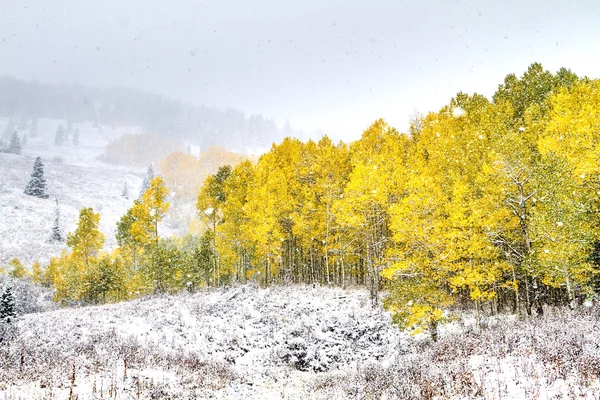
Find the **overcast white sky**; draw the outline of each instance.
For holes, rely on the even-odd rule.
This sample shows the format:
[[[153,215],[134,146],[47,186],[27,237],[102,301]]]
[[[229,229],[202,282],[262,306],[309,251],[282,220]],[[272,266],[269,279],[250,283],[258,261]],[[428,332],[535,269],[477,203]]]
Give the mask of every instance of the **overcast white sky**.
[[[305,0],[297,1],[273,0],[171,0],[167,1],[137,0],[0,0],[0,75],[51,82],[74,82],[94,86],[124,86],[144,89],[200,104],[239,108],[248,113],[260,113],[274,119],[281,125],[288,117],[294,127],[309,130],[320,129],[336,138],[355,139],[370,122],[382,116],[403,131],[414,108],[423,112],[438,109],[460,90],[491,95],[507,73],[514,72],[520,74],[535,60],[554,72],[563,65],[581,75],[600,77],[600,8],[595,0],[547,1],[520,0],[500,1]]]

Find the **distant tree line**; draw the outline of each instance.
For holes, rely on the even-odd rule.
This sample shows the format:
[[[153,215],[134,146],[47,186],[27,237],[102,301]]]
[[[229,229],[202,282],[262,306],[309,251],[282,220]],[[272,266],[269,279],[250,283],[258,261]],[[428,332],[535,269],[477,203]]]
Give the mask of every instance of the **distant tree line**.
[[[281,131],[272,120],[259,115],[246,116],[243,112],[233,109],[223,110],[211,107],[195,106],[161,96],[138,90],[121,88],[93,89],[77,85],[44,84],[37,82],[27,82],[7,77],[0,77],[0,117],[9,117],[21,120],[29,118],[52,118],[76,122],[89,121],[110,125],[133,125],[141,127],[144,131],[184,139],[199,145],[204,149],[211,145],[223,146],[233,151],[244,151],[248,148],[267,147],[273,142],[281,139],[282,133],[291,134],[291,129],[288,122]]]

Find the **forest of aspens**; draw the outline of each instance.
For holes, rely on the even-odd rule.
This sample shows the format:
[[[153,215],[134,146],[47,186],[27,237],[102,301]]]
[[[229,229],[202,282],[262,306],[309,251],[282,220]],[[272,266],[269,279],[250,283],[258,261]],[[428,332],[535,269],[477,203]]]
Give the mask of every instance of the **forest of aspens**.
[[[562,68],[553,75],[536,62],[521,77],[510,73],[491,98],[459,93],[437,112],[413,115],[408,133],[401,133],[382,120],[375,121],[355,143],[335,143],[325,136],[317,142],[286,138],[255,162],[244,161],[233,167],[225,166],[207,179],[194,195],[202,231],[182,237],[160,237],[160,222],[169,210],[169,181],[158,176],[118,224],[118,248],[110,253],[102,251],[104,236],[98,229],[99,215],[91,209],[82,209],[77,230],[67,236],[68,249],[44,267],[33,265],[32,280],[55,288],[55,299],[65,304],[113,302],[158,292],[172,292],[253,281],[262,286],[296,284],[362,286],[369,288],[374,305],[380,301],[401,327],[415,332],[428,331],[435,337],[438,325],[451,319],[453,311],[469,309],[478,315],[505,313],[536,316],[553,307],[576,307],[600,291],[600,240],[600,82]]]

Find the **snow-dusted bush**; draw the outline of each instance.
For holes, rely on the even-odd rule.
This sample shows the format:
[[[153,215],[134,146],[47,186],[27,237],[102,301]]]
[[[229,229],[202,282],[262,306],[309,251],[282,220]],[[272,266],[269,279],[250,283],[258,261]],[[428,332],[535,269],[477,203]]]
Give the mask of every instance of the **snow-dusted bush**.
[[[389,315],[371,307],[367,292],[305,287],[280,287],[263,290],[249,287],[235,287],[228,289],[211,289],[192,294],[152,297],[119,304],[71,309],[20,316],[13,339],[0,347],[0,398],[14,399],[21,398],[68,398],[70,389],[81,398],[93,398],[92,388],[96,387],[95,398],[129,394],[134,398],[261,398],[356,399],[380,398],[397,399],[458,398],[536,398],[547,392],[550,396],[597,398],[600,393],[600,337],[597,333],[598,310],[582,310],[572,313],[547,313],[547,317],[524,320],[501,319],[493,328],[479,333],[471,329],[443,331],[437,344],[426,338],[407,336],[391,325]]]
[[[580,309],[575,312],[555,310],[554,314],[545,317],[522,320],[507,320],[479,333],[470,330],[445,333],[436,344],[427,339],[411,339],[412,351],[405,353],[399,347],[395,360],[390,363],[378,363],[368,362],[344,374],[327,374],[317,378],[312,386],[314,391],[339,397],[360,398],[378,398],[382,397],[407,399],[440,398],[537,398],[544,392],[548,393],[548,398],[597,398],[600,394],[600,336],[597,331],[600,314],[598,309]]]
[[[55,310],[57,306],[52,300],[52,291],[45,287],[35,284],[30,280],[26,278],[18,279],[12,278],[7,275],[0,274],[0,290],[7,285],[11,286],[13,295],[15,299],[15,306],[17,315]]]

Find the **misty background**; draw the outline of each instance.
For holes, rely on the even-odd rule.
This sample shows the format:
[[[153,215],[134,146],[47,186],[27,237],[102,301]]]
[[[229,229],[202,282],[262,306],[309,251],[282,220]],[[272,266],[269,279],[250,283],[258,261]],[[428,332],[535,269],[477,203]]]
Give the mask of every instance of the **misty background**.
[[[246,1],[216,1],[174,0],[167,2],[141,0],[89,2],[73,0],[1,0],[0,5],[0,76],[11,77],[0,80],[0,114],[11,117],[25,106],[31,114],[47,113],[51,107],[73,115],[45,115],[62,119],[95,118],[138,124],[146,130],[194,137],[201,147],[212,141],[239,150],[249,146],[264,147],[286,135],[314,138],[324,133],[336,139],[353,140],[375,119],[382,117],[403,131],[413,111],[425,112],[438,109],[460,90],[491,95],[509,72],[520,74],[535,60],[554,72],[563,65],[583,75],[597,76],[600,65],[596,52],[600,37],[600,9],[594,1],[432,1],[428,2],[390,1],[307,0],[300,2],[266,0]],[[37,82],[27,85],[19,80]]]

